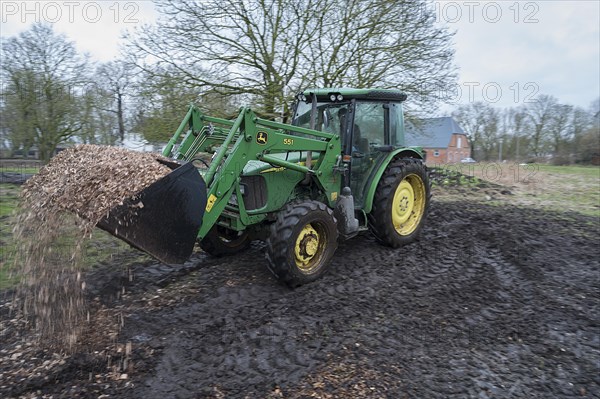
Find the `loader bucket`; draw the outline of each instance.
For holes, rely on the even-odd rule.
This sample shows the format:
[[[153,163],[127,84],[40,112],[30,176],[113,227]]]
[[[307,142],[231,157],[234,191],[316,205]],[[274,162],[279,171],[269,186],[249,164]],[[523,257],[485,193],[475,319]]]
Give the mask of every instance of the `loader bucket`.
[[[122,204],[111,209],[106,217],[99,222],[97,226],[133,246],[168,264],[177,264],[184,263],[192,253],[199,229],[201,225],[206,203],[206,184],[192,163],[180,164],[173,162],[161,162],[174,170],[172,172],[149,186],[134,196],[125,200]]]

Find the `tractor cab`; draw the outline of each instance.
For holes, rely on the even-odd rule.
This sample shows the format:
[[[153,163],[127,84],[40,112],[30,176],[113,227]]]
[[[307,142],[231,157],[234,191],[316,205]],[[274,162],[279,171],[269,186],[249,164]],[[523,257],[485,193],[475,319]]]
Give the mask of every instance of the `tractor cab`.
[[[390,152],[405,145],[403,115],[401,103],[407,98],[406,94],[398,90],[366,89],[319,89],[315,90],[307,90],[297,95],[297,100],[292,125],[335,134],[341,136],[343,157],[344,161],[350,165],[346,183],[352,190],[356,207],[362,207],[366,193],[374,174],[380,167]]]

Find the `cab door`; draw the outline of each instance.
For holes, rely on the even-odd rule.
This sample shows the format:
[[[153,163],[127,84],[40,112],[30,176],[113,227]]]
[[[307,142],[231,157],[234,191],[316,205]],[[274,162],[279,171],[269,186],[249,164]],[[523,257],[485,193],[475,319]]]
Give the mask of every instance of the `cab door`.
[[[351,159],[350,186],[354,197],[356,209],[362,207],[371,177],[378,169],[389,152],[385,150],[390,147],[390,132],[389,113],[390,105],[386,102],[356,102],[353,121],[352,136]]]

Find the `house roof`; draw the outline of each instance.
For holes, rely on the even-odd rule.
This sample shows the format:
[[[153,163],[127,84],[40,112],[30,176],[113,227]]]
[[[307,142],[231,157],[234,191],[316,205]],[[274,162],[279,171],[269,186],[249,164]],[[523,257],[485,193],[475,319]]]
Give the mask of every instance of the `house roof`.
[[[423,119],[416,123],[406,122],[405,127],[405,138],[407,146],[420,146],[428,148],[448,148],[451,138],[453,134],[466,134],[463,130],[452,117],[440,117],[436,118]]]

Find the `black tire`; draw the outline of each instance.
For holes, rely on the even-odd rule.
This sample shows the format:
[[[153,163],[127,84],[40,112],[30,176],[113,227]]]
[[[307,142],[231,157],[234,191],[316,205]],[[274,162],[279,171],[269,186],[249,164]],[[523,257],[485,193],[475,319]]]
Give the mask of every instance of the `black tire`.
[[[276,221],[270,226],[270,234],[266,241],[267,246],[266,257],[268,266],[272,273],[281,281],[291,287],[295,287],[315,280],[322,276],[337,247],[338,232],[335,218],[331,209],[321,202],[311,200],[287,204],[277,215]]]
[[[249,236],[248,231],[235,231],[219,225],[215,225],[209,232],[206,237],[200,241],[200,246],[203,250],[211,255],[219,257],[238,253],[248,247],[251,241]]]
[[[419,237],[428,214],[431,194],[429,177],[427,169],[422,160],[407,158],[392,161],[388,166],[379,182],[375,193],[372,210],[369,215],[369,227],[376,238],[384,244],[394,248],[411,243]]]

